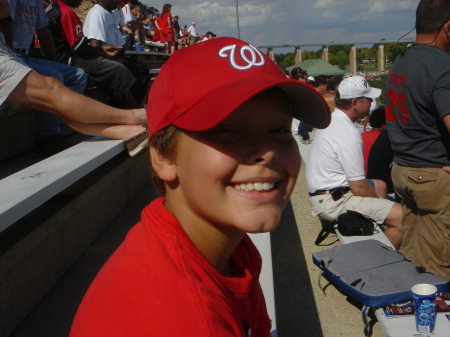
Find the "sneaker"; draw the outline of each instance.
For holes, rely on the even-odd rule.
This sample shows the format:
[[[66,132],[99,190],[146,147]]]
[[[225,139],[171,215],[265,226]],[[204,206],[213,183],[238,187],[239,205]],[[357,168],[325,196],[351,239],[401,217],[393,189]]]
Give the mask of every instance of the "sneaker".
[[[142,49],[146,52],[150,52],[150,48],[146,47]]]
[[[136,156],[146,148],[148,147],[148,131],[147,129],[130,138],[126,140],[125,141],[125,145],[131,158],[133,158]]]
[[[56,135],[50,135],[44,139],[40,139],[36,138],[35,139],[34,151],[46,158],[52,156],[69,148],[73,146],[74,144],[69,143],[64,140],[60,133]]]

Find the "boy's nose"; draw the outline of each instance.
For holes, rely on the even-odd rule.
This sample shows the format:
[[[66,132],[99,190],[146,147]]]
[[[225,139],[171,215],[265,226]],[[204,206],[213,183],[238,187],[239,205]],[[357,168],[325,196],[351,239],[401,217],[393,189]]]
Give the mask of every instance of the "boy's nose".
[[[266,165],[274,163],[278,160],[277,151],[275,145],[271,141],[267,139],[263,141],[260,138],[253,143],[250,152],[247,157],[247,162],[250,164],[264,164]],[[258,141],[259,145],[255,146]]]

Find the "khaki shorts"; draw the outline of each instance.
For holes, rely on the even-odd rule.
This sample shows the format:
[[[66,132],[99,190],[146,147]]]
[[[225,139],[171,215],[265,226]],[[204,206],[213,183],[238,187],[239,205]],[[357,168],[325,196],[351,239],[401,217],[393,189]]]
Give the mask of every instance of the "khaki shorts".
[[[400,166],[394,163],[392,170],[392,178],[395,190],[402,198],[401,204],[403,216],[401,253],[415,264],[425,267],[436,275],[450,281],[450,175],[440,168],[416,168]]]
[[[3,37],[0,32],[0,98],[0,105],[3,104],[10,94],[17,86],[22,80],[31,70],[30,68],[23,64],[21,60],[15,56],[15,55],[2,41]]]
[[[367,217],[375,220],[379,224],[383,224],[388,214],[395,203],[389,200],[385,199],[355,196],[350,190],[349,192],[345,193],[341,199],[336,201],[333,200],[331,195],[327,194],[315,196],[309,198],[312,209],[312,214],[324,220],[333,221],[341,214],[347,212],[347,210],[357,211]]]

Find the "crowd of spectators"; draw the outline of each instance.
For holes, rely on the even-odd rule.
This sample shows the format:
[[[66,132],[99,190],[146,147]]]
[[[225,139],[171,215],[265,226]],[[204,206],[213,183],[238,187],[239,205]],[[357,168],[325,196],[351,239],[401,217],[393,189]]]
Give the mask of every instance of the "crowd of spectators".
[[[215,37],[215,33],[209,32],[200,38],[194,29],[181,29],[178,20],[178,16],[171,16],[171,4],[165,4],[161,12],[153,7],[149,7],[127,0],[9,0],[1,0],[4,10],[0,27],[3,41],[2,48],[6,56],[44,76],[52,77],[74,92],[83,95],[87,88],[96,88],[109,98],[108,105],[103,110],[113,107],[117,109],[142,109],[147,96],[150,78],[148,65],[126,54],[130,51],[147,51],[163,46],[166,52],[172,54],[176,49]],[[61,136],[62,117],[61,112],[49,111],[47,106],[37,110],[37,133],[35,137],[35,151],[45,157],[52,155],[71,146]],[[95,128],[73,127],[79,131],[95,135],[106,134],[95,130]],[[112,137],[129,138],[130,132],[105,133]],[[1,102],[10,101],[6,95]],[[142,132],[142,127],[133,129]],[[42,88],[48,87],[42,83]],[[110,122],[115,123],[117,118]]]

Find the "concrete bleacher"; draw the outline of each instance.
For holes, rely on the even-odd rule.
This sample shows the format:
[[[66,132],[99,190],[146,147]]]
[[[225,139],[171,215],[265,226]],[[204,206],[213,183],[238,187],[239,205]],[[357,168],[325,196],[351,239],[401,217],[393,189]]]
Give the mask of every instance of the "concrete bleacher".
[[[129,158],[123,141],[98,138],[92,138],[0,180],[0,290],[2,297],[0,304],[0,336],[8,336],[48,292],[74,262],[148,180],[149,157],[147,152],[133,159]]]
[[[84,137],[86,140],[66,150],[46,159],[28,159],[33,148],[36,131],[36,111],[14,104],[5,104],[0,107],[0,193],[0,292],[2,296],[0,303],[0,336],[8,336],[42,299],[73,263],[135,195],[148,180],[149,155],[147,151],[131,160],[122,140],[114,140],[97,137]],[[136,54],[131,56],[140,58],[149,65],[152,78],[157,74],[170,55],[158,52],[145,52],[145,55]],[[86,96],[105,102],[107,98],[94,87],[87,91]],[[67,128],[62,128],[64,134],[75,132]]]

